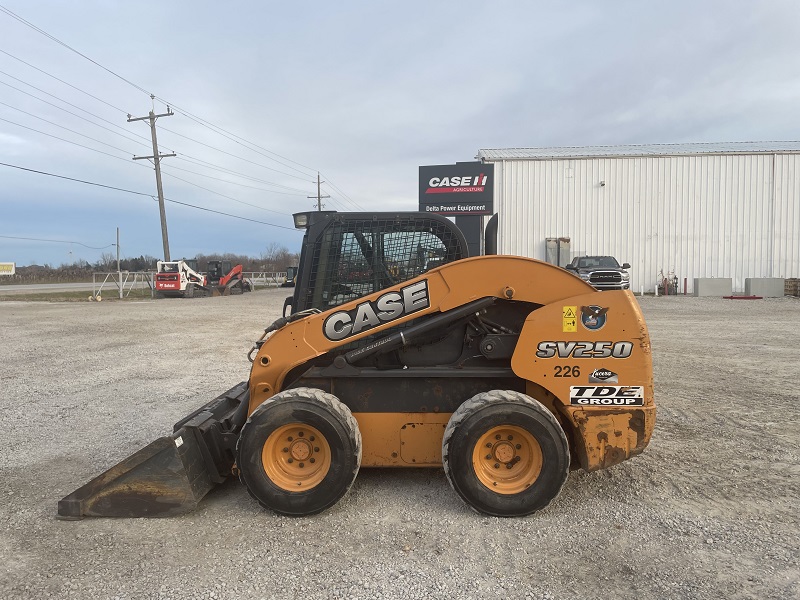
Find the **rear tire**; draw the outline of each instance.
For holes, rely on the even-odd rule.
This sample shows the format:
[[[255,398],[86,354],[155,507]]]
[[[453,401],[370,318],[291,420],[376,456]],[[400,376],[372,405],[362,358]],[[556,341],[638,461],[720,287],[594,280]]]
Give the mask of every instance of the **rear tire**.
[[[312,515],[324,511],[340,500],[350,488],[360,467],[362,453],[361,436],[358,426],[349,409],[333,395],[314,388],[296,388],[281,392],[262,403],[252,414],[243,428],[237,444],[237,463],[240,479],[254,498],[264,507],[288,516]]]
[[[565,433],[551,412],[535,399],[516,391],[493,390],[478,394],[461,405],[453,414],[445,430],[442,445],[443,467],[451,486],[468,505],[478,512],[501,517],[523,516],[545,508],[559,493],[568,476],[570,457]]]

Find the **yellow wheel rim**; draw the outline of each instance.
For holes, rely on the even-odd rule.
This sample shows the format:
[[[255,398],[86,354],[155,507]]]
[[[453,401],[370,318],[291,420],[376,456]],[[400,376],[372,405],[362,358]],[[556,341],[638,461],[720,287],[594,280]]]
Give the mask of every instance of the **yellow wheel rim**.
[[[520,493],[532,485],[538,479],[542,466],[542,450],[536,438],[523,428],[512,425],[501,425],[486,431],[479,439],[474,448],[472,458],[474,471],[479,481],[488,488],[497,493],[507,495]]]
[[[331,451],[328,442],[316,428],[300,423],[292,423],[280,427],[267,438],[262,449],[262,463],[265,473],[274,484],[284,490],[296,492],[309,490],[320,484],[329,471],[331,463]]]

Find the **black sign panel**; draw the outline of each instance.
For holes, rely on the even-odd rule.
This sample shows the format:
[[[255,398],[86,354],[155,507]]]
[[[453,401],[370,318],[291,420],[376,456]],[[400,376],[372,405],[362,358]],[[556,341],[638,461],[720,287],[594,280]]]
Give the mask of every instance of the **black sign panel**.
[[[419,166],[419,211],[447,215],[493,215],[493,193],[494,165],[477,162],[469,162],[450,165]]]

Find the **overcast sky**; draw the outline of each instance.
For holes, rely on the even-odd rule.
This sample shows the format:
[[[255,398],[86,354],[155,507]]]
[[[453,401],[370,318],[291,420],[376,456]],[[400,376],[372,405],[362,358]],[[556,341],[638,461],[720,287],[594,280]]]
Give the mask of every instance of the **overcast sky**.
[[[115,230],[120,227],[122,256],[163,255],[153,165],[131,157],[152,155],[149,125],[126,118],[166,112],[168,102],[176,114],[157,120],[160,152],[178,154],[162,160],[171,258],[229,252],[259,256],[273,242],[298,251],[302,236],[292,228],[291,212],[313,209],[317,170],[322,173],[326,209],[416,210],[418,166],[472,160],[481,148],[539,147],[694,142],[800,140],[800,1],[780,1],[432,2],[150,2],[0,0],[0,163],[0,262],[59,265],[114,252]],[[63,178],[120,188],[114,190]],[[11,238],[71,241],[61,243]]]

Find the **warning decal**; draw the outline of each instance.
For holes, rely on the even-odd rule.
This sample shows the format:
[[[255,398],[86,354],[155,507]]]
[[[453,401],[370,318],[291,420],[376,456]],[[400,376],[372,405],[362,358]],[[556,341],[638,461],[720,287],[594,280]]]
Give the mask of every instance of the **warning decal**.
[[[562,310],[562,325],[563,323],[562,332],[577,332],[577,306],[564,306]]]

